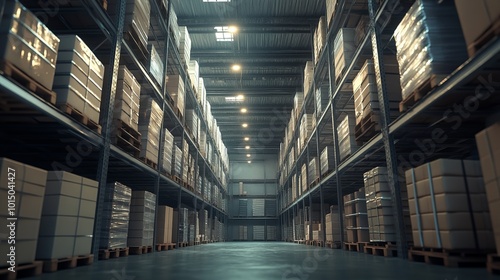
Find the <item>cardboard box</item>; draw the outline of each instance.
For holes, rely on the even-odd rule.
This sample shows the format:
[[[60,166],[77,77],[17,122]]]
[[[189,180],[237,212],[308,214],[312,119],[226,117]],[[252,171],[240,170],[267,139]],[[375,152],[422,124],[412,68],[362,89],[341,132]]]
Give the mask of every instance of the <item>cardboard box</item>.
[[[67,236],[47,237],[39,236],[38,243],[36,253],[36,258],[44,260],[49,259],[69,257],[73,256],[74,245],[75,241],[75,236]]]
[[[79,236],[75,238],[75,240],[73,254],[73,256],[86,255],[90,254],[92,249],[92,237],[90,236]]]
[[[76,234],[78,219],[76,216],[65,216],[59,215],[61,216],[42,216],[39,234],[40,237],[69,236],[73,236]]]

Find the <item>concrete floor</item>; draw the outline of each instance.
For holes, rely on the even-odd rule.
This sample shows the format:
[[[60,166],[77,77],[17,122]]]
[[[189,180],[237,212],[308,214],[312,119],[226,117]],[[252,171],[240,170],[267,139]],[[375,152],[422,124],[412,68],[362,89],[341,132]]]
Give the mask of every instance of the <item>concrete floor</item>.
[[[233,242],[229,243],[217,243],[184,248],[178,250],[161,252],[137,256],[132,256],[97,262],[90,266],[79,267],[75,269],[64,270],[50,274],[43,274],[39,277],[26,279],[54,279],[129,280],[155,279],[194,280],[234,280],[252,279],[263,280],[288,279],[292,280],[319,279],[354,279],[441,280],[492,279],[500,280],[499,276],[490,275],[485,268],[447,268],[440,266],[406,261],[401,259],[380,257],[360,253],[318,248],[290,243],[270,242]]]

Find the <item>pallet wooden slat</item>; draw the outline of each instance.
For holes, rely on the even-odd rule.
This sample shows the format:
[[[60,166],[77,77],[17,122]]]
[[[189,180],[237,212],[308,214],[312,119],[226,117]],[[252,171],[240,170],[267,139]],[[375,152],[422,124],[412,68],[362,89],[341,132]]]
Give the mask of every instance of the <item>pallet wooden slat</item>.
[[[100,248],[98,258],[99,256],[99,260],[106,260],[112,258],[124,257],[129,255],[129,248],[127,247],[125,248],[117,248],[105,249],[101,249]]]
[[[65,113],[73,118],[77,121],[81,123],[86,126],[93,131],[98,132],[96,133],[101,134],[101,126],[90,119],[81,112],[69,104],[64,104],[58,107],[64,113]]]
[[[43,262],[41,261],[35,261],[32,263],[17,265],[16,264],[15,271],[16,272],[12,272],[7,269],[8,268],[2,269],[0,269],[0,280],[13,280],[25,277],[32,277],[37,276],[42,274],[43,268]]]
[[[130,255],[139,255],[148,253],[152,253],[153,251],[153,247],[151,246],[141,246],[137,247],[129,247],[129,251]]]
[[[414,261],[420,262],[424,262],[428,264],[433,264],[442,265],[446,267],[476,266],[485,267],[487,260],[487,251],[481,250],[451,250],[428,248],[411,248],[408,253],[409,260]]]
[[[64,269],[74,268],[78,266],[89,265],[93,263],[94,257],[93,253],[88,255],[77,256],[47,260],[43,260],[43,272],[55,272]]]
[[[7,77],[28,89],[30,91],[44,100],[54,105],[56,102],[56,93],[48,89],[41,85],[22,71],[9,62],[4,61],[0,63],[0,71]]]
[[[404,100],[400,102],[399,107],[400,112],[406,111],[417,103],[421,99],[437,86],[447,75],[443,75],[433,74],[432,76],[418,86],[416,90],[408,96]]]

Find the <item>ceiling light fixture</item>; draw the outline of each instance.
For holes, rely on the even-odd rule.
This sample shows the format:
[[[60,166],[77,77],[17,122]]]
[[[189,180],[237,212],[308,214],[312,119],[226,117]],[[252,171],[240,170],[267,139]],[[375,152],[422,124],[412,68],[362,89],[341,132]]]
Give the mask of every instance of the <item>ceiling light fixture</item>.
[[[251,164],[251,161],[248,161],[249,164]]]
[[[249,141],[251,139],[249,137],[245,137],[244,139],[245,141]]]
[[[246,150],[250,149],[250,146],[245,146],[245,149],[248,149]]]
[[[246,157],[251,157],[251,155],[249,154],[247,154]]]
[[[240,71],[241,70],[241,66],[239,64],[235,64],[231,66],[231,69],[234,71]]]
[[[242,108],[240,111],[242,112],[240,113],[247,113],[247,109],[246,108]]]
[[[248,124],[247,123],[244,123],[243,122],[242,127],[247,128],[248,126]]]
[[[238,28],[235,26],[230,26],[229,25],[228,30],[231,34],[232,32],[233,34],[238,32]]]

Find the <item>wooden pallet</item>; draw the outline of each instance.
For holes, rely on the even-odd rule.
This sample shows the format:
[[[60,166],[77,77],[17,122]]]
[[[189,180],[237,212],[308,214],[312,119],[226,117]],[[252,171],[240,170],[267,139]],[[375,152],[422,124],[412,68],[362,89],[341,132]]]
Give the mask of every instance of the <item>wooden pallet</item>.
[[[86,126],[93,131],[94,131],[99,134],[101,134],[101,126],[93,121],[94,120],[91,120],[81,112],[69,104],[63,104],[65,105],[60,105],[59,108],[60,110],[73,118],[77,121],[81,123]]]
[[[181,185],[183,184],[183,182],[180,177],[179,177],[175,175],[173,175],[172,178],[173,181]]]
[[[350,251],[363,252],[364,252],[364,246],[365,246],[370,243],[368,242],[344,242],[344,250]]]
[[[342,247],[340,242],[336,242],[328,241],[326,243],[326,247],[330,248],[331,249],[341,249]]]
[[[15,66],[9,62],[5,61],[0,62],[0,70],[5,76],[28,89],[30,91],[44,100],[54,105],[55,105],[56,101],[56,93],[48,89],[41,85],[22,71]]]
[[[129,248],[127,247],[125,248],[119,248],[105,249],[101,249],[99,250],[99,254],[98,256],[99,260],[106,260],[112,258],[125,257],[129,255]]]
[[[37,276],[42,274],[43,268],[43,262],[41,261],[34,261],[34,262],[26,264],[18,265],[15,266],[15,271],[13,272],[8,270],[8,268],[4,268],[0,269],[0,280],[13,280],[26,277],[32,277]]]
[[[129,25],[125,32],[123,33],[123,37],[139,60],[145,64],[146,65],[149,60],[149,53],[145,46],[143,45],[142,44],[140,40],[138,35],[132,25]]]
[[[412,93],[399,104],[399,111],[402,112],[406,111],[413,106],[439,84],[447,75],[440,75],[434,74],[425,81]]]
[[[141,134],[129,126],[121,120],[115,120],[113,123],[113,134],[111,138],[112,144],[116,145],[129,154],[138,159],[140,154],[141,140]]]
[[[313,246],[320,247],[324,247],[324,241],[316,240],[314,240],[312,244]]]
[[[500,35],[500,18],[497,18],[495,22],[484,32],[481,36],[468,46],[468,50],[469,58],[473,56],[484,46],[494,38]]]
[[[496,254],[489,254],[487,258],[487,268],[490,273],[500,274],[500,255]]]
[[[309,186],[309,188],[311,188],[315,186],[319,183],[319,178],[316,178]]]
[[[129,247],[129,251],[130,255],[140,255],[150,253],[154,252],[153,251],[153,247],[151,246],[141,246],[137,247]]]
[[[77,256],[47,260],[43,260],[43,272],[55,272],[64,269],[74,268],[78,266],[89,265],[93,263],[94,257],[95,256],[92,254]]]
[[[189,245],[189,243],[187,242],[183,242],[179,243],[179,248],[182,248],[190,246]]]
[[[372,113],[371,113],[360,121],[355,127],[355,138],[358,145],[362,145],[363,143],[368,141],[375,135],[379,132],[381,128],[380,123],[380,115]]]
[[[433,264],[442,265],[446,267],[451,267],[474,266],[485,267],[487,260],[487,252],[483,250],[451,250],[428,248],[411,248],[408,253],[409,257],[409,260],[419,262],[424,262],[428,264]]]
[[[369,243],[363,247],[363,249],[364,253],[369,254],[380,256],[389,257],[396,257],[397,255],[397,248],[395,244],[387,243]]]
[[[141,157],[140,160],[150,167],[155,170],[157,170],[158,165],[153,160],[143,157]]]
[[[176,246],[176,244],[174,243],[166,243],[162,244],[156,244],[156,251],[163,251],[174,250]]]

